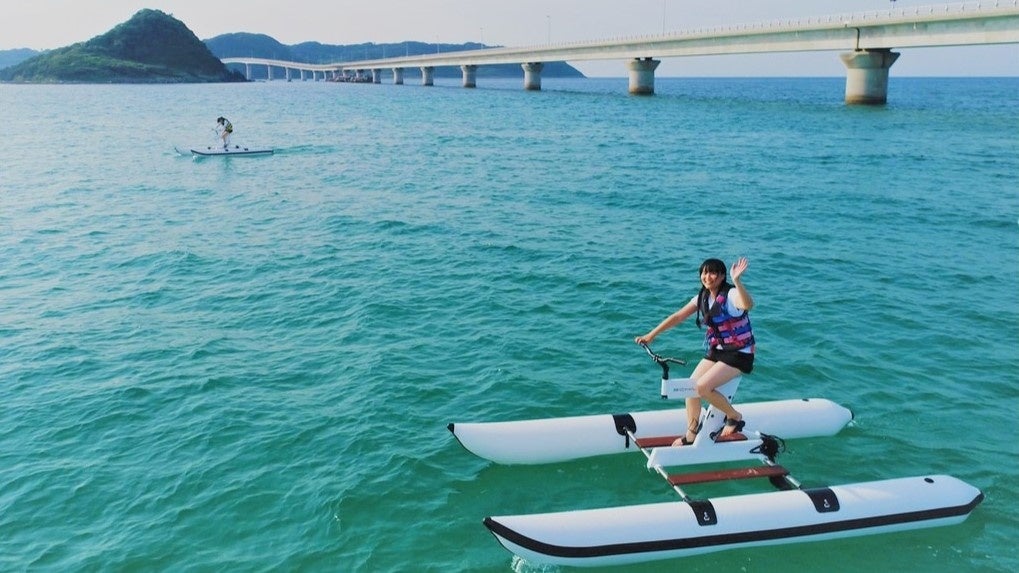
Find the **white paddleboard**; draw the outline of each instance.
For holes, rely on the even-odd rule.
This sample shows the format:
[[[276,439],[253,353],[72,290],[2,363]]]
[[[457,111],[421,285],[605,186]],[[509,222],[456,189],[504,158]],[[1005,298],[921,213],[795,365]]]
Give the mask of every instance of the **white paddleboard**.
[[[274,153],[274,148],[251,148],[242,146],[234,145],[224,148],[220,146],[211,146],[206,146],[190,148],[190,153],[195,156],[246,156],[269,155]],[[178,153],[185,154],[178,148]]]

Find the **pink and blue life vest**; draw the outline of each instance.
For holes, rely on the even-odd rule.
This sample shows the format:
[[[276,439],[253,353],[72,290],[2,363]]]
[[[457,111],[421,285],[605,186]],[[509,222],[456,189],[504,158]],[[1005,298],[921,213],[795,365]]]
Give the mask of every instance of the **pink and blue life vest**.
[[[720,348],[724,350],[738,350],[753,346],[755,342],[749,318],[748,312],[744,311],[737,316],[732,316],[728,313],[727,304],[727,297],[732,285],[724,285],[715,298],[715,303],[710,309],[702,307],[707,307],[709,292],[699,297],[698,311],[704,315],[707,328],[705,336],[708,348]]]

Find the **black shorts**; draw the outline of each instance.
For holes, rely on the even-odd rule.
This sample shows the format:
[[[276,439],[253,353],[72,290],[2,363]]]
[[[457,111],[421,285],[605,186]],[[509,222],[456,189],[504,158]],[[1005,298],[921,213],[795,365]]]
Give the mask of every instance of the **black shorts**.
[[[746,353],[735,350],[722,350],[711,348],[703,358],[716,362],[720,362],[738,369],[745,374],[751,373],[753,369],[754,357],[754,353]]]

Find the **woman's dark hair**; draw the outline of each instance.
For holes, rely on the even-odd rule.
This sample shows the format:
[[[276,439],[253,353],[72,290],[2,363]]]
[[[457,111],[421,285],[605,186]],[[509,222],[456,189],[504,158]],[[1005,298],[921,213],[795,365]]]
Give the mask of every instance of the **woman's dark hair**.
[[[726,282],[727,275],[725,263],[721,259],[710,258],[701,263],[699,270],[699,275],[705,272],[710,272],[720,274],[723,278],[720,288],[720,292],[727,291],[731,286]],[[696,323],[699,329],[702,327],[702,315],[707,318],[709,310],[709,300],[710,293],[707,288],[702,285],[697,297],[697,306]]]
[[[727,271],[725,263],[719,259],[710,258],[705,260],[700,266],[698,275],[706,271],[720,274],[726,277]]]

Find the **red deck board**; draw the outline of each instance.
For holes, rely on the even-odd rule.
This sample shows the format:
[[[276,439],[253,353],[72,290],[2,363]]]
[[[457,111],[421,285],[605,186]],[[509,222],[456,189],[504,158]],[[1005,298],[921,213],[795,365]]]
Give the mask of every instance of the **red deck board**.
[[[681,437],[680,435],[676,435],[672,436],[661,436],[653,437],[637,438],[636,442],[638,446],[642,448],[667,447],[671,446],[673,442]]]
[[[645,448],[668,447],[672,445],[674,441],[682,437],[681,435],[674,435],[672,436],[658,436],[637,438],[636,443],[638,447]],[[725,437],[720,436],[714,440],[717,443],[739,441],[745,441],[749,438],[741,433],[733,433]]]
[[[684,474],[675,474],[669,475],[668,480],[671,485],[680,485],[739,479],[743,479],[763,477],[785,476],[790,473],[782,466],[774,466],[758,466],[743,468],[718,470]]]

